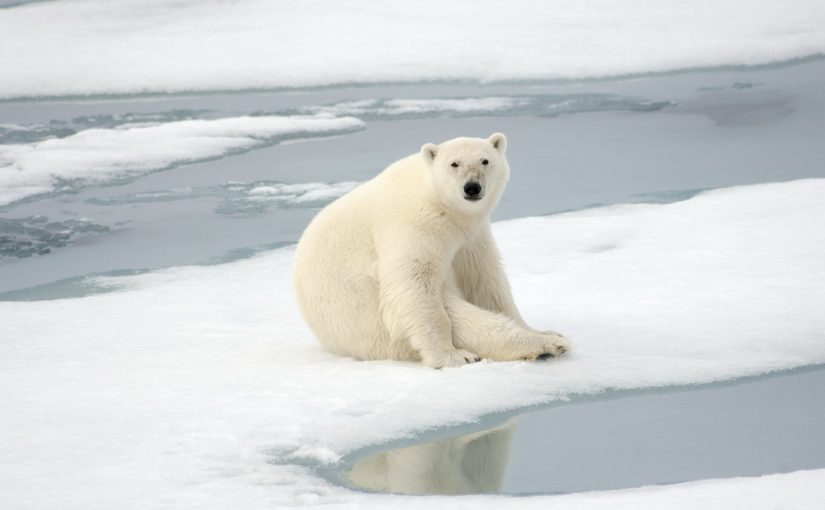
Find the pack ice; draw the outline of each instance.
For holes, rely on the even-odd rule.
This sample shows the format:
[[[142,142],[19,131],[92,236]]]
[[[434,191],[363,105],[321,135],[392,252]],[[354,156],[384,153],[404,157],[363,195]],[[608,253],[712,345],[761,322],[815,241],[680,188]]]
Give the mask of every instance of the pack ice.
[[[437,371],[412,363],[355,361],[324,353],[300,319],[291,292],[291,248],[277,249],[252,258],[216,266],[177,267],[135,276],[100,278],[96,282],[119,290],[83,298],[0,304],[0,477],[0,504],[5,508],[166,508],[270,508],[289,505],[413,506],[425,500],[362,493],[336,487],[316,475],[312,466],[328,465],[360,447],[409,436],[429,428],[470,421],[494,411],[615,390],[710,382],[825,362],[825,233],[816,219],[825,217],[825,178],[715,190],[672,205],[623,205],[496,223],[494,228],[519,305],[531,325],[562,329],[574,339],[576,348],[569,358],[543,363],[482,363]],[[711,509],[744,494],[752,508],[768,508],[779,503],[799,506],[823,496],[825,469],[753,479],[735,479],[611,493],[497,499],[503,506],[586,507],[606,501],[617,508],[678,507],[701,501]],[[454,507],[478,506],[481,496],[449,500]]]

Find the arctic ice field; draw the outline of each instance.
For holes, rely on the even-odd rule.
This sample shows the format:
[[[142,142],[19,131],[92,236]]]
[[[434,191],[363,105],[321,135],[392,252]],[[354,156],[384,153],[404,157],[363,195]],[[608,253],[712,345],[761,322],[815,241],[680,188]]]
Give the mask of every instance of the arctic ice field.
[[[821,508],[825,495],[824,405],[825,354],[825,4],[817,1],[566,1],[361,3],[80,0],[0,3],[0,508],[331,508]],[[428,142],[506,132],[513,175],[492,226],[519,306],[532,327],[563,331],[575,344],[569,357],[537,363],[479,363],[436,371],[413,363],[355,361],[324,352],[300,318],[290,287],[293,246],[317,210]],[[483,484],[472,476],[481,443],[497,457],[476,462],[497,472]]]

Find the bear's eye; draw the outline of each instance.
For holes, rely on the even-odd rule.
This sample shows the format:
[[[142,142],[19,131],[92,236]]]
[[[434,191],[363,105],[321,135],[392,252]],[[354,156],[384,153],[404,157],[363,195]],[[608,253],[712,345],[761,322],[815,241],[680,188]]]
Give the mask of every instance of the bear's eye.
[[[456,168],[460,165],[456,162],[452,162],[451,165],[454,168]]]
[[[489,161],[487,159],[483,159],[482,164],[484,165],[488,165]]]

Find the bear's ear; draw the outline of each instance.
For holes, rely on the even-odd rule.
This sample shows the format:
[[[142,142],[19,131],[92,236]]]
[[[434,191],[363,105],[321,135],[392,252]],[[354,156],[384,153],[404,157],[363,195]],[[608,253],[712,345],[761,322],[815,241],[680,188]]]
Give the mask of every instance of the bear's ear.
[[[437,154],[438,146],[432,143],[427,143],[422,146],[420,150],[421,155],[428,164],[431,164],[434,160]]]
[[[487,139],[496,150],[503,154],[505,153],[507,145],[507,140],[505,135],[501,133],[495,133]]]

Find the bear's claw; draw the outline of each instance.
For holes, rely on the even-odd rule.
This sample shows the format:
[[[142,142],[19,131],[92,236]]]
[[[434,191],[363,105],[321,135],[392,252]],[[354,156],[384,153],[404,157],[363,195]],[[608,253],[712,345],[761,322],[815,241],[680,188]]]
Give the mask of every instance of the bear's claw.
[[[546,331],[542,332],[543,344],[541,352],[526,356],[522,359],[529,360],[544,360],[551,357],[556,358],[561,356],[570,350],[570,341],[565,337],[557,332]]]
[[[481,358],[477,355],[469,351],[457,349],[455,350],[442,352],[423,357],[424,364],[435,368],[454,367],[461,366],[466,364],[478,362]]]

